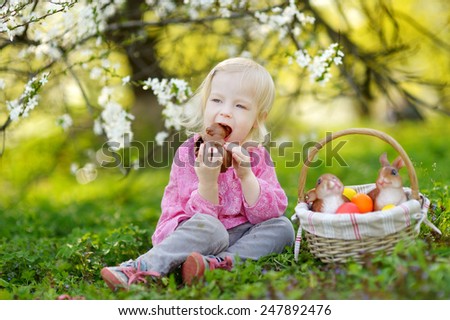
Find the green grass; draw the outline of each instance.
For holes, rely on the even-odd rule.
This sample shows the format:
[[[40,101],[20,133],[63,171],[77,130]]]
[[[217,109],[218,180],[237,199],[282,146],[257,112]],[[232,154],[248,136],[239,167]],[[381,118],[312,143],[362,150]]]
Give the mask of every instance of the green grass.
[[[424,226],[414,245],[406,248],[400,243],[391,256],[380,253],[366,256],[363,264],[327,265],[316,260],[307,250],[307,243],[303,241],[299,262],[294,261],[291,247],[281,254],[264,257],[257,261],[245,261],[230,272],[218,270],[207,275],[203,281],[191,287],[182,286],[178,272],[146,286],[142,285],[133,286],[129,292],[112,293],[100,278],[99,272],[103,266],[115,265],[145,252],[152,246],[150,240],[160,213],[160,203],[164,188],[168,180],[168,169],[145,169],[133,173],[125,179],[111,169],[100,170],[98,179],[88,185],[81,185],[68,173],[71,157],[77,156],[63,137],[57,135],[24,143],[6,151],[1,159],[0,230],[0,299],[55,299],[62,294],[89,299],[450,299],[450,226],[448,185],[450,181],[448,141],[450,130],[446,119],[423,124],[405,124],[392,128],[381,128],[399,142],[409,154],[416,168],[420,189],[433,203],[428,218],[444,233],[441,237]],[[312,187],[315,179],[323,172],[334,172],[347,184],[371,183],[377,175],[379,154],[386,149],[391,159],[396,153],[384,144],[365,137],[357,139],[349,137],[341,152],[349,167],[342,167],[333,162],[329,165],[308,170],[307,188]],[[286,159],[293,159],[293,153],[301,150],[301,142],[297,141],[294,148],[286,148],[284,155],[272,150],[279,178],[289,197],[288,216],[292,214],[297,201],[298,179],[301,163],[286,168]],[[408,182],[406,172],[402,172],[406,186]]]

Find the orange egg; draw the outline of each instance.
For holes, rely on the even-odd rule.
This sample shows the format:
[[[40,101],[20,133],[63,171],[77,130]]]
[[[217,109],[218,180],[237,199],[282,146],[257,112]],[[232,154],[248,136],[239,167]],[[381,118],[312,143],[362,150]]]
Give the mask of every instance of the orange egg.
[[[337,214],[346,213],[360,213],[360,211],[357,205],[351,202],[346,202],[339,207],[336,212]]]
[[[351,202],[352,202],[357,205],[358,208],[361,213],[365,213],[373,211],[373,202],[371,198],[366,194],[358,193],[352,197]]]

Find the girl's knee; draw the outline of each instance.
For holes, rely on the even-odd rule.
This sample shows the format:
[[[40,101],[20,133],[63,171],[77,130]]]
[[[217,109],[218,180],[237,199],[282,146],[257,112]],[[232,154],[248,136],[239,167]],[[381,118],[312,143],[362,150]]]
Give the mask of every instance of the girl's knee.
[[[277,229],[277,233],[280,237],[284,238],[287,245],[292,245],[295,239],[295,232],[292,224],[290,220],[284,216],[281,216],[281,217],[273,219],[273,223],[275,228]]]
[[[192,216],[187,222],[191,223],[195,223],[198,228],[203,229],[206,231],[214,229],[223,229],[224,232],[227,232],[225,228],[220,220],[210,215],[198,213]]]
[[[226,229],[220,221],[216,218],[212,216],[205,214],[197,213],[184,223],[183,226],[189,228],[193,230],[201,236],[204,237],[205,241],[215,242],[219,242],[221,246],[228,246],[229,240],[229,235]]]

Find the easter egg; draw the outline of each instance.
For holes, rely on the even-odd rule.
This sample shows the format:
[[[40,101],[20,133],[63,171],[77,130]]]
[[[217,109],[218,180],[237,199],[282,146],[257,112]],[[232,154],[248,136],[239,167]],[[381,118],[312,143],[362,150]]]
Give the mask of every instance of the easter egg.
[[[382,209],[382,211],[391,209],[395,207],[395,205],[391,204],[387,204],[389,205],[385,205]]]
[[[373,210],[373,201],[367,194],[359,193],[352,197],[351,202],[352,202],[357,205],[358,208],[361,213],[365,213],[370,212]]]
[[[357,205],[352,202],[347,202],[343,204],[337,209],[336,213],[360,213],[360,211]]]
[[[346,187],[345,187],[343,191],[343,195],[350,200],[351,200],[353,196],[357,194],[357,193],[354,189]]]

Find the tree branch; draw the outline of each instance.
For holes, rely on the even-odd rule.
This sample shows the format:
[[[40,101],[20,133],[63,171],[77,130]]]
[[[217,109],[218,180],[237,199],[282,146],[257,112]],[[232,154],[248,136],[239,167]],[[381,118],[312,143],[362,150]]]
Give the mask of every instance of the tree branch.
[[[12,123],[12,121],[9,116],[8,117],[4,123],[2,123],[4,124],[0,126],[0,132],[1,132],[5,131],[8,126]]]
[[[81,82],[75,72],[73,71],[72,66],[70,66],[67,60],[67,57],[64,57],[64,61],[67,67],[67,69],[77,84],[82,94],[84,100],[85,100],[88,110],[91,115],[93,114],[93,109],[94,109],[90,102],[87,94],[83,87],[82,83]]]
[[[439,38],[432,32],[423,26],[406,14],[403,13],[399,11],[396,11],[395,14],[405,21],[418,31],[430,39],[437,45],[448,51],[450,51],[450,44],[444,41]]]
[[[113,31],[131,29],[137,29],[145,27],[164,27],[169,25],[186,24],[204,24],[208,22],[225,19],[230,20],[234,20],[249,16],[253,17],[256,12],[267,12],[277,7],[282,7],[288,4],[286,3],[278,5],[270,6],[266,8],[258,10],[246,10],[242,12],[236,13],[238,12],[231,13],[229,17],[225,17],[214,15],[208,16],[201,18],[196,19],[188,18],[174,18],[158,21],[150,21],[135,20],[118,23],[112,23],[107,26],[106,31]]]

